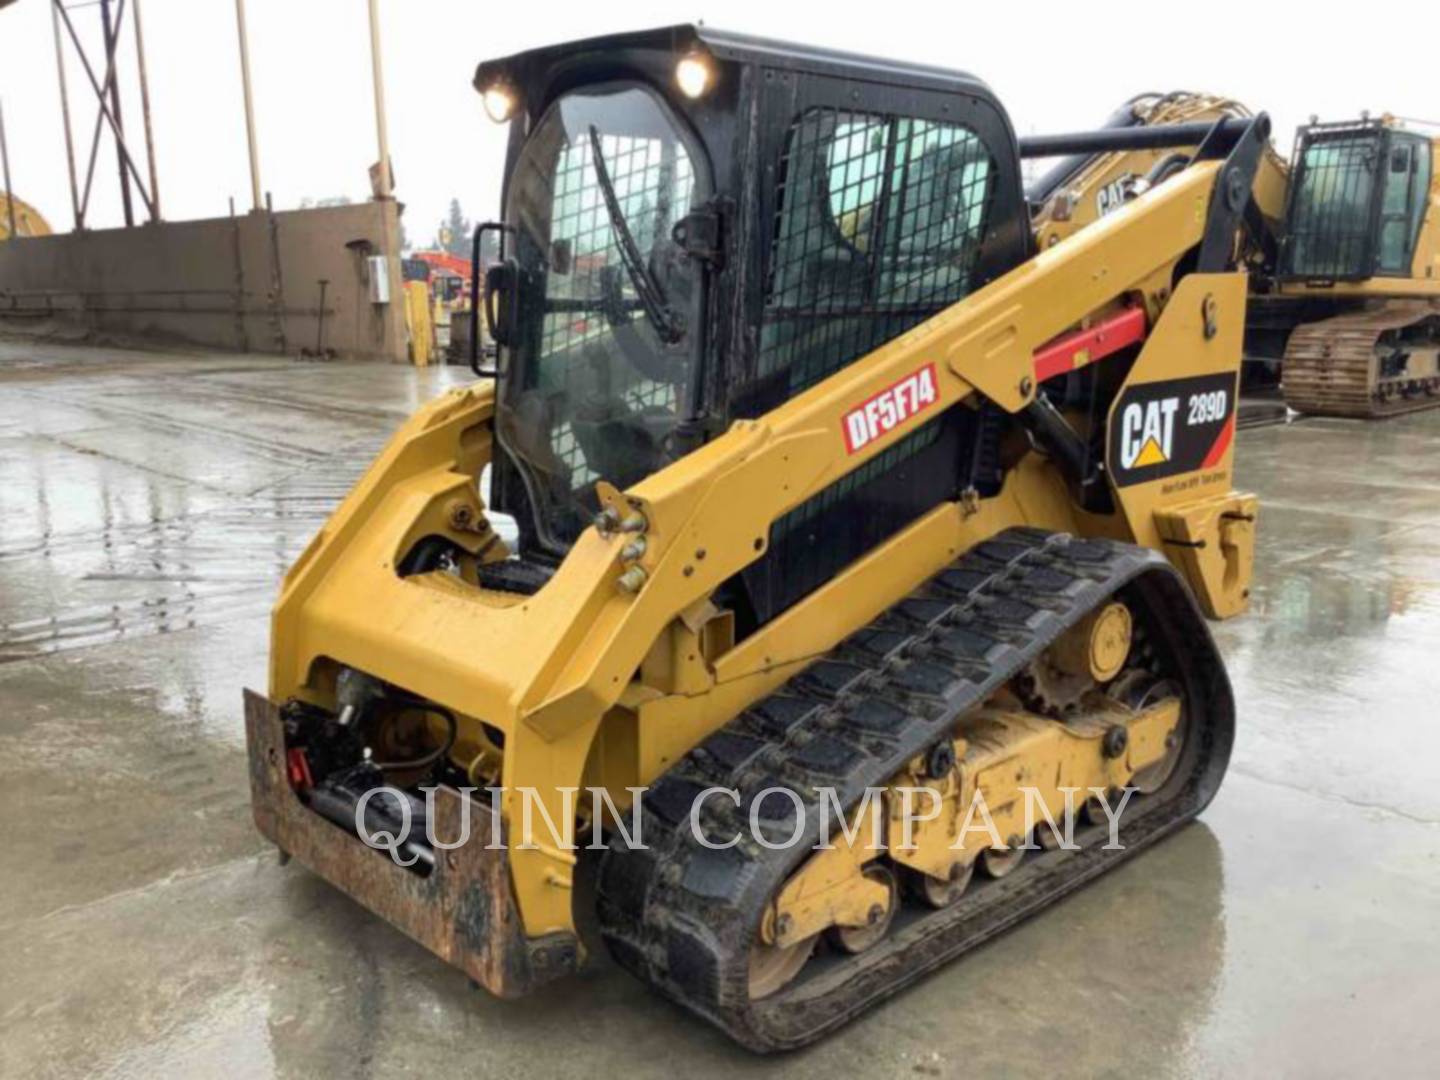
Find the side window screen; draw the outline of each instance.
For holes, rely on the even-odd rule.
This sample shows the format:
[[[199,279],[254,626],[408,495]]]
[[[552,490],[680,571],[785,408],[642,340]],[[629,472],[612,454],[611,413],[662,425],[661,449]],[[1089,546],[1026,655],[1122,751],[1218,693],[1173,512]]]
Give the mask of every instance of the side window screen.
[[[780,383],[790,397],[961,299],[972,290],[993,193],[995,166],[987,147],[971,128],[904,117],[820,108],[804,111],[792,125],[786,144],[772,258],[768,271],[757,375]]]

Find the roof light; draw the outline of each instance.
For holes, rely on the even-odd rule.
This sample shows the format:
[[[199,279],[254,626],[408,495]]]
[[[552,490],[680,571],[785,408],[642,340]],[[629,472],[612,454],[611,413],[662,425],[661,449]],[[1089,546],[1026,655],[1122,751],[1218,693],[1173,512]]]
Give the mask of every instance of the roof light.
[[[713,62],[707,53],[696,51],[683,56],[676,65],[675,76],[678,87],[685,96],[692,99],[697,99],[705,94],[714,80],[715,72]]]
[[[504,123],[510,119],[517,103],[517,97],[513,90],[503,83],[497,82],[488,86],[483,92],[483,101],[486,112],[495,123]]]

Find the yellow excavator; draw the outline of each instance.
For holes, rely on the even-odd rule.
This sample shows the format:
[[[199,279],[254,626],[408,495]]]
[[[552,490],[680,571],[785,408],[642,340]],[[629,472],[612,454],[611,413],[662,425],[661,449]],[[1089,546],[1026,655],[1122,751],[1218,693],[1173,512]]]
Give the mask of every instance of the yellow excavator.
[[[1299,412],[1376,419],[1440,405],[1440,178],[1434,165],[1440,139],[1388,116],[1341,123],[1312,122],[1297,133],[1285,220],[1273,274],[1254,278],[1260,287],[1252,298],[1252,340],[1261,332],[1284,339],[1282,377],[1286,403]]]
[[[14,221],[15,235],[19,237],[35,237],[52,235],[52,229],[44,217],[32,206],[15,196],[10,196],[0,193],[0,242],[10,238],[12,216]]]
[[[1181,828],[1216,794],[1234,741],[1234,696],[1207,623],[1248,605],[1257,499],[1232,489],[1236,400],[1248,289],[1238,241],[1270,127],[1264,115],[1177,124],[1022,141],[985,83],[959,72],[679,26],[562,44],[480,64],[474,81],[492,118],[510,126],[501,221],[490,223],[500,256],[484,273],[483,312],[496,354],[471,356],[478,380],[434,399],[403,424],[286,576],[273,616],[269,689],[245,697],[255,823],[281,849],[498,995],[518,996],[577,970],[591,947],[578,928],[590,921],[621,966],[756,1051],[806,1044]],[[1184,167],[1075,235],[1037,250],[1020,162],[1063,143],[1102,153],[1136,148],[1189,149]],[[511,515],[519,538],[502,541],[491,514]]]
[[[1127,150],[1063,155],[1027,186],[1037,243],[1043,250],[1112,212],[1132,198],[1184,168],[1195,147],[1139,147]],[[1149,126],[1194,124],[1201,137],[1217,119],[1252,117],[1249,109],[1233,99],[1200,93],[1178,92],[1141,94],[1126,102],[1104,122],[1107,129],[1135,129]],[[1278,235],[1283,221],[1288,174],[1283,160],[1268,143],[1254,181],[1252,219],[1256,214],[1266,237]]]
[[[1252,286],[1247,335],[1246,387],[1282,384],[1286,405],[1301,413],[1375,419],[1440,405],[1440,181],[1433,164],[1440,141],[1389,115],[1340,124],[1312,122],[1299,130],[1290,165],[1268,146],[1257,174],[1246,237]],[[1042,245],[1074,233],[1183,165],[1186,154],[1141,149],[1077,155],[1061,160],[1029,187],[1036,229]],[[1146,95],[1127,103],[1108,121],[1123,128],[1249,114],[1239,103],[1202,94]]]

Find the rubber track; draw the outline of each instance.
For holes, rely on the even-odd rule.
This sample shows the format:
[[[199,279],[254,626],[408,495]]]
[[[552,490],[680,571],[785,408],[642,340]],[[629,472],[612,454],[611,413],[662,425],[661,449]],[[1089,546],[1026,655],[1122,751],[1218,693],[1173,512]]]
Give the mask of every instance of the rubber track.
[[[1377,381],[1377,346],[1382,336],[1438,316],[1431,305],[1389,304],[1374,310],[1341,315],[1296,327],[1288,340],[1282,367],[1285,402],[1291,409],[1304,414],[1367,419],[1380,419],[1440,406],[1440,378],[1417,379],[1403,376]],[[1391,396],[1383,402],[1375,397],[1379,382],[1393,387]],[[1410,386],[1415,393],[1407,397],[1400,392]]]
[[[1220,785],[1233,739],[1235,705],[1223,664],[1189,590],[1169,563],[1154,551],[1118,543],[1016,528],[984,542],[794,679],[711,735],[655,784],[641,801],[641,845],[631,849],[617,832],[601,867],[598,910],[606,942],[622,966],[757,1051],[800,1047],[833,1030],[931,970],[1049,903],[1197,815]],[[1117,592],[1130,604],[1154,662],[1180,684],[1191,724],[1182,761],[1167,788],[1127,809],[1121,833],[1124,850],[1102,851],[1103,831],[1079,851],[1034,852],[1011,876],[973,889],[957,905],[922,915],[902,911],[886,940],[857,957],[816,956],[792,986],[757,1003],[748,998],[748,953],[765,906],[818,841],[820,787],[836,788],[844,805],[855,806],[867,786],[881,786],[916,755],[952,733],[958,717],[980,705],[1068,628]],[[806,805],[804,842],[776,851],[749,839],[748,814],[757,793],[781,785],[798,793]],[[735,848],[708,850],[692,835],[689,816],[693,798],[711,785],[740,791],[741,807],[718,795],[706,801],[701,823],[713,844],[743,835]],[[793,803],[772,793],[758,811],[771,843],[793,834]]]

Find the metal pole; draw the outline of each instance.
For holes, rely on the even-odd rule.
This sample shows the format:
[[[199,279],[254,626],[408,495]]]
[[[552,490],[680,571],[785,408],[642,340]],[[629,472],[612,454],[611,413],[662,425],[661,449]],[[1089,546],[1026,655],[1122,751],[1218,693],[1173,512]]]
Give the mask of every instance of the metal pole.
[[[252,192],[252,209],[258,211],[262,208],[261,189],[253,108],[247,34],[245,17],[244,0],[235,0],[245,114],[247,131]]]
[[[98,95],[101,103],[101,112],[97,114],[92,132],[83,191],[80,202],[80,214],[82,218],[87,214],[90,196],[92,190],[95,166],[97,161],[100,139],[105,126],[104,98],[116,76],[114,63],[107,64],[103,89]],[[74,40],[77,53],[88,70],[88,62],[80,48],[77,36]],[[69,17],[61,3],[57,1],[55,9],[65,16],[68,25]]]
[[[158,187],[158,174],[154,147],[150,101],[148,91],[148,80],[143,35],[140,0],[132,0],[136,52],[150,183],[150,197],[149,206],[151,221],[158,221],[160,216],[160,199]]]
[[[57,9],[60,0],[52,0],[51,12],[64,132],[75,229],[83,229],[84,223],[78,190],[70,113],[58,14]]]
[[[110,127],[116,138],[117,149],[142,197],[149,207],[149,196],[128,149],[105,100],[106,92],[96,78],[66,9],[62,6],[57,6],[93,91],[97,96],[101,117]],[[106,72],[106,87],[110,85],[115,73],[112,56]],[[121,0],[117,12],[117,21],[124,18],[125,0]],[[86,201],[82,202],[82,209],[88,204],[89,177],[87,177]],[[95,148],[92,144],[91,166],[92,172],[95,158]],[[99,119],[97,122],[97,140]]]
[[[392,189],[383,78],[378,8],[378,0],[369,0],[369,16],[372,57],[373,81],[380,168],[380,177],[378,197],[384,199],[391,197]]]
[[[326,291],[329,283],[328,279],[319,279],[319,304],[317,324],[317,338],[316,355],[319,359],[324,357],[324,326]]]
[[[8,147],[6,142],[3,112],[3,104],[0,104],[0,168],[3,168],[4,193],[8,212],[9,230],[8,237],[11,241],[18,239],[14,198],[12,193],[8,153]]]
[[[134,218],[129,179],[123,156],[123,124],[117,79],[110,84],[111,111],[113,118],[113,134],[116,141],[117,163],[125,222],[127,227],[133,226]],[[109,65],[117,67],[116,56],[118,43],[116,29],[112,21],[110,0],[99,0],[105,48]]]

